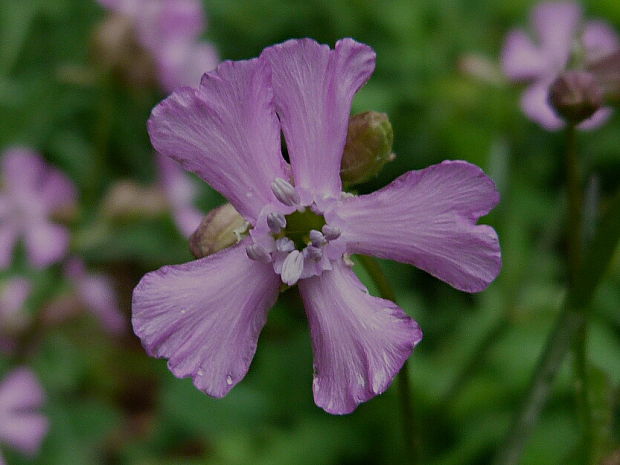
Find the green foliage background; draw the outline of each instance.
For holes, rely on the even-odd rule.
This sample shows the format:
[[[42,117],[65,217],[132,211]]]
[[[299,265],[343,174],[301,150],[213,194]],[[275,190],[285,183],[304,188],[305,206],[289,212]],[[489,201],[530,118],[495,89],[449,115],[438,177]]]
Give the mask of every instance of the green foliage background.
[[[375,48],[378,57],[375,75],[355,99],[353,111],[375,110],[389,113],[394,128],[396,161],[389,163],[379,177],[360,187],[360,193],[375,190],[404,172],[448,159],[463,159],[480,165],[498,184],[503,201],[484,221],[495,226],[501,239],[504,267],[499,279],[484,293],[470,297],[414,268],[392,263],[382,263],[396,288],[399,304],[420,323],[426,335],[409,362],[421,465],[489,464],[523,395],[543,343],[561,303],[564,290],[564,210],[561,133],[547,133],[523,117],[518,108],[519,90],[498,78],[484,80],[462,71],[465,58],[479,56],[496,68],[504,35],[512,26],[525,24],[532,1],[456,0],[204,0],[210,26],[205,38],[215,43],[223,59],[254,58],[265,47],[292,37],[311,37],[328,44],[348,35]],[[312,358],[307,324],[296,289],[282,294],[260,339],[257,355],[247,378],[223,400],[212,400],[193,388],[190,381],[173,378],[162,360],[148,359],[134,336],[111,340],[85,315],[41,336],[38,349],[30,361],[49,395],[45,408],[53,425],[38,457],[30,460],[3,448],[9,464],[81,465],[100,464],[164,465],[189,464],[238,465],[403,464],[403,446],[397,386],[345,417],[330,416],[314,405],[311,392]],[[155,182],[154,156],[144,126],[150,110],[164,95],[153,89],[133,89],[95,73],[90,34],[106,13],[92,0],[0,0],[0,149],[19,143],[36,149],[73,179],[80,191],[80,212],[74,226],[73,253],[83,256],[92,267],[112,274],[129,319],[131,289],[143,274],[162,265],[191,260],[187,245],[168,215],[101,225],[101,201],[116,181],[130,178],[145,185]],[[617,253],[606,279],[595,297],[588,344],[598,402],[597,435],[602,455],[611,451],[618,440],[618,387],[620,380],[620,258]],[[522,461],[523,465],[577,464],[578,431],[571,363],[567,359]],[[599,181],[601,207],[620,184],[620,118],[616,115],[603,129],[580,134],[581,153],[587,173]],[[32,312],[67,286],[61,268],[32,272],[21,260],[0,278],[20,271],[36,281],[36,294],[27,304]],[[592,0],[586,7],[587,15],[605,18],[620,31],[620,3],[614,0]],[[199,202],[206,212],[222,200],[205,186]],[[0,375],[8,371],[8,361],[0,359]]]

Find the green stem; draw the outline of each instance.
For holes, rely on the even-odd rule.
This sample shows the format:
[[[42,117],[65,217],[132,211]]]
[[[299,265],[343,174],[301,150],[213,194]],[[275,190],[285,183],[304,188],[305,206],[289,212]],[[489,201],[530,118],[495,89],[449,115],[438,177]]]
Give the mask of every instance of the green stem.
[[[571,124],[566,131],[566,148],[565,165],[568,208],[567,235],[567,266],[568,288],[573,289],[577,282],[582,259],[583,206],[582,183],[580,165],[577,153],[576,128]],[[582,430],[582,460],[584,464],[590,463],[592,421],[588,398],[587,351],[587,320],[584,316],[583,323],[577,332],[573,349],[574,353],[574,367],[576,379],[575,385],[577,406]]]
[[[408,372],[408,365],[406,361],[398,374],[400,402],[403,418],[403,430],[405,446],[407,451],[408,459],[408,464],[413,465],[416,463],[416,452],[414,432],[414,413],[410,395],[411,391],[411,385]],[[396,295],[389,281],[381,269],[380,265],[374,258],[362,255],[357,255],[359,261],[366,271],[377,287],[381,296],[386,299],[396,302]]]
[[[582,187],[579,163],[577,152],[576,129],[571,124],[566,131],[566,154],[565,158],[566,184],[568,205],[567,256],[567,271],[569,287],[573,288],[577,278],[577,274],[580,267],[582,243],[582,217],[583,211]]]
[[[575,353],[575,369],[577,380],[577,406],[582,424],[584,463],[589,460],[591,421],[588,398],[587,385],[586,328],[587,305],[578,305],[573,297],[579,287],[582,249],[582,216],[583,212],[582,201],[581,179],[577,152],[576,129],[572,125],[567,128],[566,137],[566,154],[565,161],[568,208],[567,235],[567,299],[540,358],[523,405],[516,417],[507,439],[494,461],[494,465],[517,465],[526,442],[532,431],[547,398],[554,379],[572,343]]]

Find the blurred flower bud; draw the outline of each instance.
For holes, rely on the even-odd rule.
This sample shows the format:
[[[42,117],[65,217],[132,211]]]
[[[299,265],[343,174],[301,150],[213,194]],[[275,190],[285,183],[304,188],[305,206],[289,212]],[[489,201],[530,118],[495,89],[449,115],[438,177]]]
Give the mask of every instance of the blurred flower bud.
[[[111,14],[93,31],[92,50],[93,59],[105,70],[114,73],[122,80],[133,86],[138,87],[153,85],[156,81],[156,67],[151,54],[140,45],[136,38],[133,22],[129,17],[119,14]]]
[[[584,71],[566,71],[559,76],[550,86],[548,95],[549,103],[555,110],[559,116],[569,123],[576,124],[581,122],[592,116],[603,105],[603,92],[596,78],[592,73]]]
[[[590,64],[586,69],[595,76],[604,93],[606,101],[613,104],[620,105],[620,50],[619,50]]]
[[[501,85],[504,81],[502,73],[497,63],[482,54],[472,53],[468,53],[460,57],[457,65],[460,72],[464,75],[483,83],[493,85]]]
[[[240,234],[246,230],[247,224],[243,217],[239,214],[231,204],[227,203],[211,211],[202,221],[196,230],[190,237],[189,241],[192,254],[197,258],[201,258],[215,253],[236,243],[240,240]]]
[[[102,209],[104,216],[111,219],[120,220],[142,217],[153,217],[164,214],[167,211],[168,203],[164,194],[161,190],[153,187],[143,187],[131,181],[125,180],[116,182],[107,193],[102,202]]]
[[[361,183],[378,174],[385,164],[396,157],[392,152],[393,132],[388,116],[384,113],[369,111],[351,116],[349,121],[348,132],[341,165],[341,177],[344,184],[352,185]]]

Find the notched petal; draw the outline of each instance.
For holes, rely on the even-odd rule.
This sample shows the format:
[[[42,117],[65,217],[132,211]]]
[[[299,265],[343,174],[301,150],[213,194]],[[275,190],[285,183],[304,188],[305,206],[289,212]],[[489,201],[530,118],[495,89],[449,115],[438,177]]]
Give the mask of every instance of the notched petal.
[[[170,370],[178,377],[192,377],[197,388],[214,397],[222,397],[245,376],[255,352],[259,335],[266,321],[267,312],[277,298],[280,282],[271,265],[251,260],[246,256],[246,248],[250,243],[246,240],[239,244],[207,257],[181,265],[167,266],[144,276],[133,292],[133,329],[151,356],[167,358]]]
[[[351,412],[360,404],[385,391],[423,336],[417,323],[391,301],[371,296],[349,267],[341,262],[335,264],[333,270],[325,272],[319,276],[300,281],[299,287],[309,321],[313,345],[315,373],[313,383],[315,403],[331,414],[346,414]]]

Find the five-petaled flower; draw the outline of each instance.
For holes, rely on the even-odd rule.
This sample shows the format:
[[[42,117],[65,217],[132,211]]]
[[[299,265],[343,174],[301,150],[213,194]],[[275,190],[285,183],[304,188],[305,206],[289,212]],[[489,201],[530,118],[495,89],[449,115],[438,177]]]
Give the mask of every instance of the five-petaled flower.
[[[43,268],[63,259],[69,244],[69,233],[66,228],[49,220],[52,215],[66,209],[70,209],[75,205],[76,194],[73,184],[64,174],[48,165],[39,155],[27,148],[15,147],[4,152],[1,160],[0,185],[0,270],[10,265],[14,249],[18,238],[23,235],[29,261],[34,267]]]
[[[352,99],[374,71],[375,55],[372,49],[351,39],[339,40],[333,50],[310,39],[292,40],[265,49],[257,59],[222,63],[215,71],[205,74],[198,89],[180,88],[154,109],[148,125],[152,143],[160,153],[172,157],[224,195],[249,223],[249,233],[237,244],[215,254],[181,265],[167,266],[145,275],[133,293],[133,327],[150,356],[169,358],[168,366],[177,377],[192,377],[196,387],[213,396],[222,397],[245,376],[255,352],[259,335],[283,282],[289,285],[297,283],[309,321],[314,353],[314,401],[331,414],[351,413],[357,405],[385,391],[423,335],[418,325],[393,302],[371,296],[349,266],[348,254],[366,254],[413,264],[463,291],[476,292],[487,288],[502,267],[497,235],[491,227],[475,223],[495,206],[499,197],[494,184],[478,167],[463,161],[447,161],[422,170],[408,172],[386,187],[370,195],[355,196],[343,193],[339,173]],[[290,165],[281,154],[281,130],[286,140]]]
[[[562,71],[567,69],[575,57],[575,44],[584,66],[593,62],[615,51],[619,45],[617,35],[608,24],[601,20],[588,21],[582,24],[582,13],[580,7],[572,2],[544,2],[535,7],[530,21],[539,44],[535,45],[523,29],[514,29],[507,36],[502,53],[502,67],[508,78],[517,82],[525,81],[530,84],[521,97],[521,108],[527,117],[548,130],[556,130],[564,127],[564,122],[554,111],[548,101],[549,87]],[[605,122],[612,112],[610,108],[601,108],[578,126],[583,129],[595,128]]]
[[[45,399],[43,390],[33,372],[27,368],[21,367],[9,373],[0,383],[0,442],[9,446],[31,457],[35,456],[48,430],[49,425],[46,417],[38,411]],[[0,465],[4,464],[4,459],[0,454]]]

